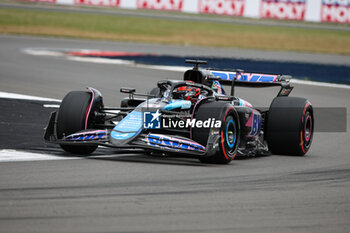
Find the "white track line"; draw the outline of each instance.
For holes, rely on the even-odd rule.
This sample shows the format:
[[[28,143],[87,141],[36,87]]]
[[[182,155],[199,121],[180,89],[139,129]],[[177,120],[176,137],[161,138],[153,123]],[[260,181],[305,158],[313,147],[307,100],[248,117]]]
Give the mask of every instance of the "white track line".
[[[0,90],[0,98],[13,99],[30,100],[44,101],[61,102],[60,100],[56,99],[40,97],[28,95],[5,92],[1,92]]]
[[[69,60],[83,62],[97,63],[102,64],[110,64],[127,65],[133,65],[136,63],[133,61],[118,59],[98,58],[90,57],[71,57],[67,56],[68,61]]]
[[[152,65],[138,64],[133,61],[117,59],[102,58],[88,57],[67,57],[68,60],[83,62],[97,63],[102,64],[113,64],[126,65],[133,66],[139,68],[143,68],[160,70],[173,71],[180,72],[184,72],[189,69],[191,69],[189,67],[179,66],[170,66]]]
[[[81,159],[83,158],[75,157],[64,157],[52,155],[36,153],[28,152],[13,150],[9,150],[3,149],[5,150],[0,150],[0,162],[13,162],[32,161],[37,161],[56,160],[66,160]]]
[[[28,55],[43,56],[63,56],[66,55],[62,52],[60,51],[51,51],[48,49],[36,49],[29,48],[21,50],[25,53],[30,54]]]

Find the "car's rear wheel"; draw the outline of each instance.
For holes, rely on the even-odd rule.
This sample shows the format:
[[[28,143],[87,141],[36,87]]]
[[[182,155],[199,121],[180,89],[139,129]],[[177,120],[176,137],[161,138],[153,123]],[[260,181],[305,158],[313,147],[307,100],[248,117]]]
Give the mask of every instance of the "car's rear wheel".
[[[303,98],[293,97],[276,97],[272,102],[269,110],[266,131],[266,137],[268,144],[269,150],[274,154],[297,155],[301,156],[305,155],[308,151],[310,149],[313,137],[314,123],[313,109],[309,101]]]
[[[236,156],[240,138],[239,118],[237,113],[233,106],[229,104],[224,102],[219,102],[213,101],[202,104],[198,109],[195,116],[196,120],[200,120],[204,121],[210,119],[215,119],[221,121],[221,126],[219,130],[219,151],[213,155],[206,157],[200,157],[200,161],[205,163],[226,164],[233,160]],[[192,139],[197,142],[205,146],[207,145],[208,139],[212,128],[192,128]]]
[[[91,97],[92,99],[92,94],[88,92],[82,91],[72,91],[67,94],[62,101],[59,110],[57,120],[57,135],[58,139],[62,139],[64,137],[82,130],[89,128],[93,128],[93,121],[91,111],[95,106],[91,106],[92,104]],[[78,154],[89,154],[96,150],[97,146],[84,146],[68,145],[60,144],[61,148],[67,152]]]

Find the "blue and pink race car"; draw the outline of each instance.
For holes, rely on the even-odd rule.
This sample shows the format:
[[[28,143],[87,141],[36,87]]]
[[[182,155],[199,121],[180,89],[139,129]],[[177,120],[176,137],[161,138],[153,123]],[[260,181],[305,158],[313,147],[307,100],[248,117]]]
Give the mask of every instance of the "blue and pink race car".
[[[44,137],[46,141],[58,144],[67,152],[77,154],[90,154],[99,146],[119,148],[142,148],[148,154],[179,155],[197,158],[201,161],[207,163],[229,163],[236,155],[247,156],[261,154],[270,154],[305,155],[311,146],[314,126],[313,108],[307,99],[288,96],[293,88],[289,82],[289,77],[281,75],[244,72],[240,70],[228,70],[206,69],[199,68],[199,64],[206,64],[206,61],[190,60],[185,61],[194,65],[193,69],[185,71],[183,80],[162,80],[147,94],[136,93],[134,88],[123,88],[119,90],[129,96],[121,101],[121,107],[108,107],[104,106],[102,95],[98,90],[89,87],[87,91],[72,91],[65,96],[58,111],[52,113]],[[234,90],[236,86],[253,87],[262,87],[281,86],[280,90],[268,109],[255,108],[248,102],[234,95]],[[223,86],[230,86],[230,93],[226,93]]]

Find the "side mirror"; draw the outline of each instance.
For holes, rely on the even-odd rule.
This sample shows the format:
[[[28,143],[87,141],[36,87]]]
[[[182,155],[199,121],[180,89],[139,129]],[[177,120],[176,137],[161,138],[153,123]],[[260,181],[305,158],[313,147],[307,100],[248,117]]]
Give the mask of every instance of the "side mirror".
[[[233,96],[217,96],[214,98],[218,101],[230,101],[230,102],[234,100],[236,98]]]
[[[137,90],[134,88],[122,87],[120,90],[121,93],[132,94]]]
[[[280,81],[288,81],[292,79],[292,76],[288,75],[282,75],[279,77]]]

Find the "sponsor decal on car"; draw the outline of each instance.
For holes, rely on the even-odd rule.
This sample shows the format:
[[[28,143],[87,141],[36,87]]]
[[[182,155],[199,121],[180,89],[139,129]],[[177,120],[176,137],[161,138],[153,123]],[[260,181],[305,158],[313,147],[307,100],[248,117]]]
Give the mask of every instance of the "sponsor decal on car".
[[[288,20],[304,20],[305,16],[306,8],[306,4],[307,0],[263,0],[261,1],[260,10],[260,17],[263,18],[270,18]]]
[[[144,120],[143,124],[145,129],[160,129],[161,127],[161,112],[160,114],[158,109],[156,112],[143,112]]]
[[[184,0],[137,0],[137,8],[142,9],[162,10],[179,11],[181,11],[183,7],[183,4]]]
[[[250,116],[245,126],[248,127],[250,127],[250,133],[249,131],[248,136],[254,136],[258,134],[260,132],[261,128],[261,115],[257,112],[253,112]]]
[[[350,0],[322,0],[321,11],[321,21],[324,22],[346,23],[350,23]]]
[[[208,119],[204,121],[202,120],[198,120],[194,118],[192,119],[189,118],[185,120],[174,120],[171,118],[164,118],[162,124],[163,122],[163,128],[190,128],[188,127],[195,128],[211,128],[215,127],[216,128],[220,128],[221,126],[221,121],[214,118],[208,118]]]
[[[95,131],[90,131],[78,133],[72,134],[67,136],[66,139],[66,140],[71,141],[79,141],[96,140],[103,139],[107,137],[107,131],[105,130],[93,130]]]
[[[198,4],[198,8],[200,13],[216,14],[225,15],[238,16],[242,16],[244,11],[245,4],[245,0],[199,0]]]
[[[277,79],[278,75],[261,74],[255,73],[243,73],[239,75],[238,76],[236,80],[240,81],[255,82],[275,82]],[[222,80],[234,80],[232,79],[236,77],[236,72],[227,72],[215,71],[211,71],[211,72],[214,76],[219,78]]]
[[[221,121],[213,118],[209,118],[206,120],[198,120],[194,118],[191,118],[191,115],[180,114],[182,113],[171,115],[163,115],[158,111],[147,111],[143,112],[143,125],[145,129],[161,129],[161,128],[165,129],[180,128],[180,129],[187,128],[220,128],[222,123]]]
[[[181,139],[164,135],[158,134],[150,134],[144,139],[148,144],[149,145],[159,147],[167,148],[171,148],[183,150],[184,150],[205,151],[205,147],[193,141]]]

